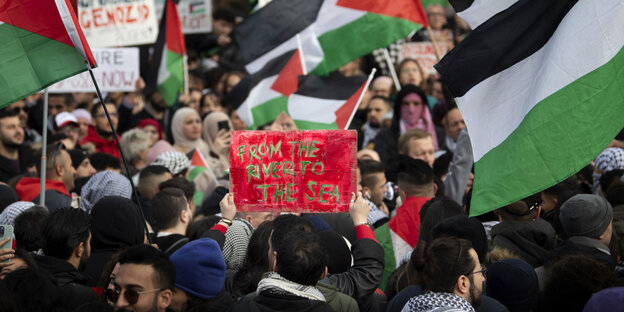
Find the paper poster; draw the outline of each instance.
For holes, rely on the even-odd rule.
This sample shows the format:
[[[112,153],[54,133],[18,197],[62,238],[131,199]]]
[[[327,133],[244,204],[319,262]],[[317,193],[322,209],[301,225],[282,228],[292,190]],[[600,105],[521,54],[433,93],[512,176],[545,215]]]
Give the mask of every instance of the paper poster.
[[[306,131],[233,131],[230,149],[230,167],[231,187],[238,211],[329,212],[348,212],[351,195],[357,190],[356,132],[352,130],[310,130]]]
[[[93,48],[92,51],[98,65],[93,71],[101,91],[104,92],[115,92],[119,91],[130,92],[135,90],[135,84],[140,75],[139,72],[139,48]],[[49,92],[54,93],[81,92],[95,92],[96,90],[88,72],[84,72],[80,74],[66,79],[56,83],[48,87]]]
[[[398,62],[400,63],[402,60],[407,58],[416,59],[421,67],[425,73],[429,74],[433,74],[437,72],[433,66],[439,62],[436,57],[434,48],[431,42],[408,42],[403,44],[401,54]],[[447,44],[438,44],[439,51],[441,56],[447,53],[448,49]]]
[[[209,33],[212,29],[212,4],[210,0],[180,0],[177,5],[180,21],[182,25],[182,30],[184,34],[203,33]],[[164,9],[165,0],[155,0],[156,6],[156,13],[159,20],[162,16],[162,13]]]
[[[158,32],[157,16],[155,9],[154,0],[77,0],[78,16],[80,24],[84,32],[85,36],[91,47],[113,47],[148,44],[153,44],[156,40]]]

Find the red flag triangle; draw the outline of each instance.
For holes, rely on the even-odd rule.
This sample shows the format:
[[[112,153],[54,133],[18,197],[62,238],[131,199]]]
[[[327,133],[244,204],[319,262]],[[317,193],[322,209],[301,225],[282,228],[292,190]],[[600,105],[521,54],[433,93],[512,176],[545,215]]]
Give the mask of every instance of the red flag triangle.
[[[276,91],[286,96],[290,96],[292,94],[297,90],[298,86],[298,82],[297,75],[304,75],[299,50],[296,50],[288,62],[280,72],[277,78],[271,87],[271,89]]]

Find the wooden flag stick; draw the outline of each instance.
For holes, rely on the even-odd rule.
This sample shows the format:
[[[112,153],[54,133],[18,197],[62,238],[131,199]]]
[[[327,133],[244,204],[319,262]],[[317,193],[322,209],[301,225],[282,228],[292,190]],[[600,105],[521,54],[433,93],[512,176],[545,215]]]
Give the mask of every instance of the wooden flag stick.
[[[401,90],[401,86],[398,77],[393,63],[391,59],[387,48],[383,48],[382,51],[388,67],[392,78],[395,85],[396,90],[399,91]]]
[[[441,54],[440,54],[437,42],[429,25],[428,27],[427,25],[426,29],[432,43],[436,57],[438,61],[441,59]]]
[[[298,47],[300,58],[302,69],[304,75],[307,75],[307,71],[303,49],[301,37],[298,33],[296,36]]]
[[[47,161],[47,148],[48,114],[48,91],[47,87],[44,91],[43,119],[42,144],[41,158],[40,189],[40,199],[39,201],[40,205],[46,207],[45,200],[45,192]]]

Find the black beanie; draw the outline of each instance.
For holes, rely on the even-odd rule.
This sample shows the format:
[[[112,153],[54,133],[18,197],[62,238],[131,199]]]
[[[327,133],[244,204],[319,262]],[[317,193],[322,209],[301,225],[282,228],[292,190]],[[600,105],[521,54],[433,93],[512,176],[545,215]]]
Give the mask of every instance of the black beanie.
[[[458,215],[444,220],[433,228],[432,233],[432,239],[447,236],[451,236],[471,241],[473,247],[479,258],[480,262],[484,261],[487,250],[487,238],[484,227],[479,220],[463,215]]]
[[[327,265],[329,274],[335,274],[347,271],[351,266],[351,252],[344,238],[336,232],[331,230],[326,230],[318,233],[321,242],[325,249],[328,258]]]
[[[87,158],[87,152],[81,149],[71,149],[73,150],[68,150],[68,152],[71,158],[72,162],[72,166],[76,169],[77,169],[85,158]]]

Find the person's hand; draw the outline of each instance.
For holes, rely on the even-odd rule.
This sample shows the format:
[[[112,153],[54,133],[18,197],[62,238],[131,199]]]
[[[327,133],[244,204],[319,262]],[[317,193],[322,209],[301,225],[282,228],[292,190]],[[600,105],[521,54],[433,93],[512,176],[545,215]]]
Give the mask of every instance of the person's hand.
[[[182,106],[187,106],[191,99],[190,96],[190,94],[185,92],[179,95],[178,102],[182,104]]]
[[[231,43],[231,39],[229,36],[222,34],[218,36],[217,43],[218,45],[223,47],[226,46]]]
[[[0,269],[11,265],[11,263],[10,259],[13,259],[14,257],[15,250],[11,248],[3,248],[5,249],[0,249]],[[10,238],[6,236],[6,238],[1,241],[0,240],[0,245],[3,245],[9,242]],[[9,260],[8,263],[4,261]]]
[[[226,219],[233,220],[236,214],[236,206],[235,206],[232,193],[227,193],[221,201],[220,204],[221,216]]]
[[[145,101],[141,93],[136,92],[132,92],[127,95],[126,100],[128,105],[132,107],[132,113],[133,115],[137,114],[142,111],[145,106]]]
[[[364,199],[361,192],[358,192],[356,197],[353,193],[349,209],[349,213],[352,219],[354,224],[358,224],[367,222],[367,220],[370,210],[368,203]]]
[[[221,157],[221,156],[225,156],[229,152],[230,142],[230,131],[229,131],[225,129],[219,129],[215,138],[213,142],[213,148],[215,153]]]
[[[146,85],[146,84],[143,78],[141,77],[139,77],[135,83],[135,92],[140,93],[145,89]]]

